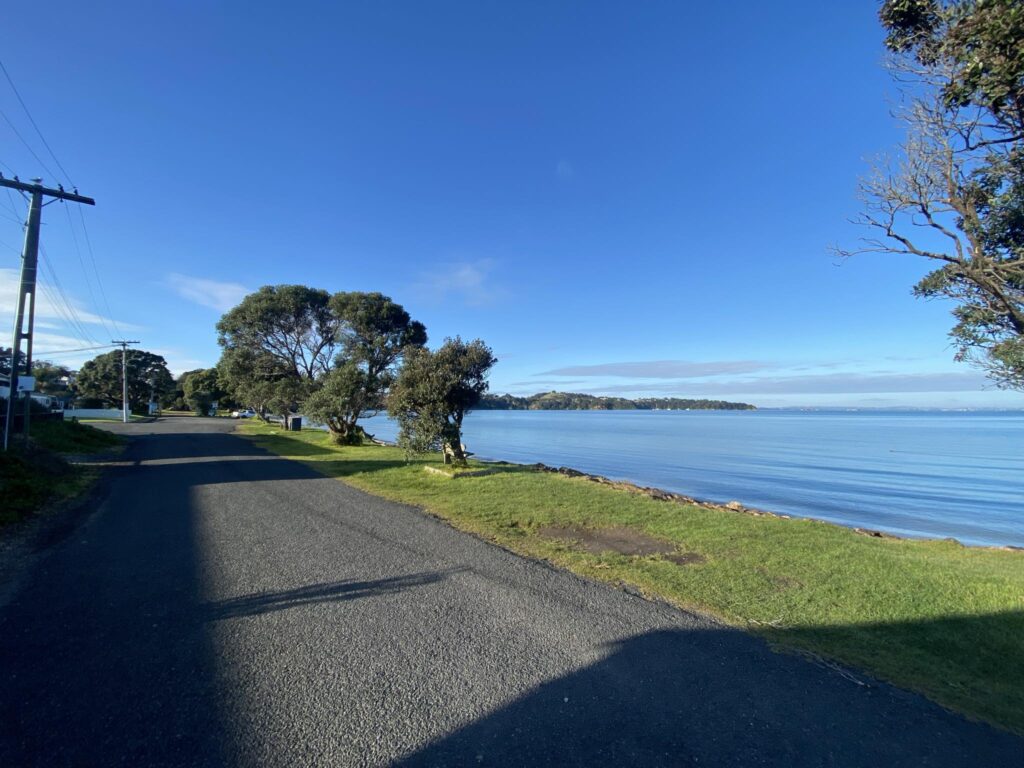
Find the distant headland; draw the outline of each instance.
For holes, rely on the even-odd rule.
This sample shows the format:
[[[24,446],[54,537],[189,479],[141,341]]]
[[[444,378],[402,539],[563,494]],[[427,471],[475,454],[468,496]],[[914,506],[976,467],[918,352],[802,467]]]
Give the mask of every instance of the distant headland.
[[[651,398],[633,399],[551,391],[524,397],[520,397],[509,394],[499,395],[485,395],[476,407],[477,410],[756,410],[756,406],[749,404],[705,399],[667,398]]]

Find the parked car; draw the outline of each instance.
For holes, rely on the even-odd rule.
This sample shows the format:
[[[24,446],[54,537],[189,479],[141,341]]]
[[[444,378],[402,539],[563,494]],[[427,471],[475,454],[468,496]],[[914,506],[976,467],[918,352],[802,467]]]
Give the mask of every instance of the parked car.
[[[251,418],[256,416],[256,412],[250,409],[239,411],[231,411],[231,418]]]

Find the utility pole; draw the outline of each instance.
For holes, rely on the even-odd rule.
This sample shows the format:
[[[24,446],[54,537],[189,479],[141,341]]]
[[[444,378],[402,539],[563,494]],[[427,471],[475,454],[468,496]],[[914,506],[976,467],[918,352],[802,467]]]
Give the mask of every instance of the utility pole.
[[[78,194],[76,189],[73,193],[65,191],[60,184],[57,189],[42,187],[42,179],[33,179],[31,183],[22,182],[16,177],[12,180],[4,178],[0,173],[0,186],[30,194],[30,204],[23,250],[20,287],[13,334],[10,381],[3,428],[2,449],[7,450],[14,417],[14,403],[18,393],[18,362],[22,339],[26,339],[26,352],[24,362],[24,375],[30,378],[32,369],[32,354],[36,284],[41,215],[45,197],[76,202],[95,206],[95,200]],[[26,405],[24,430],[27,441],[29,427],[30,396]],[[28,307],[27,317],[28,325],[25,330],[26,303]]]
[[[123,423],[129,423],[130,412],[128,394],[127,371],[127,347],[131,344],[138,344],[139,340],[112,340],[111,344],[122,346],[122,372],[123,384],[122,388],[123,400]]]

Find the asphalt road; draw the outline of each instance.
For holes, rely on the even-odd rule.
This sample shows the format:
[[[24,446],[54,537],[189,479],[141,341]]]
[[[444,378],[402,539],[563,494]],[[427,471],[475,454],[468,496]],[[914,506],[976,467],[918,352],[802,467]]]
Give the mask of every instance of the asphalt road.
[[[124,467],[113,470],[93,511],[38,553],[0,611],[0,766],[385,765],[1015,766],[1024,764],[1024,740],[946,712],[915,695],[872,682],[868,685],[793,655],[773,653],[759,640],[708,621],[507,553],[410,508],[374,498],[255,448],[223,421],[182,418],[115,428],[135,436]]]

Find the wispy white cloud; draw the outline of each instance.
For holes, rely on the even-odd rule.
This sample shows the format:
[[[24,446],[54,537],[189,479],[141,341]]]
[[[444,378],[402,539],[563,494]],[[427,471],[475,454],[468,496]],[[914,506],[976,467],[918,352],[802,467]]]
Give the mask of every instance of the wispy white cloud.
[[[82,332],[68,327],[68,318],[86,327],[87,331],[94,335],[104,336],[108,326],[116,326],[123,330],[139,330],[138,326],[99,315],[86,309],[82,302],[66,290],[62,295],[44,282],[40,276],[35,305],[35,327],[74,333]],[[18,303],[20,284],[20,271],[8,268],[0,268],[0,318],[10,318],[13,326],[13,317]],[[82,339],[77,339],[76,346],[83,346]],[[37,333],[36,340],[41,337]]]
[[[618,385],[596,388],[603,393],[654,392],[711,396],[740,394],[745,395],[818,395],[897,393],[974,392],[992,387],[984,375],[977,372],[962,372],[893,374],[880,375],[848,373],[799,376],[747,378],[689,384],[687,393],[680,384],[658,383],[642,383]]]
[[[556,165],[555,172],[557,177],[562,180],[568,180],[572,178],[575,172],[573,167],[566,159],[560,159]]]
[[[675,379],[689,379],[730,374],[750,373],[778,367],[777,364],[747,360],[700,362],[677,360],[658,360],[654,361],[641,361],[569,366],[541,372],[537,376],[578,376],[640,378]]]
[[[772,377],[724,382],[720,386],[716,384],[715,389],[725,393],[818,394],[907,393],[957,392],[979,391],[993,386],[982,373],[971,371],[945,373],[869,374],[844,373],[789,377]]]
[[[167,284],[180,296],[199,305],[213,309],[220,312],[226,312],[235,306],[249,293],[250,289],[238,283],[212,280],[205,278],[199,278],[177,273],[170,273],[167,277]]]
[[[454,299],[462,302],[468,306],[482,306],[490,304],[499,299],[504,292],[493,285],[490,276],[496,265],[494,260],[485,258],[471,261],[440,263],[428,273],[423,273],[419,281],[412,287],[413,291],[427,301],[440,302]]]

